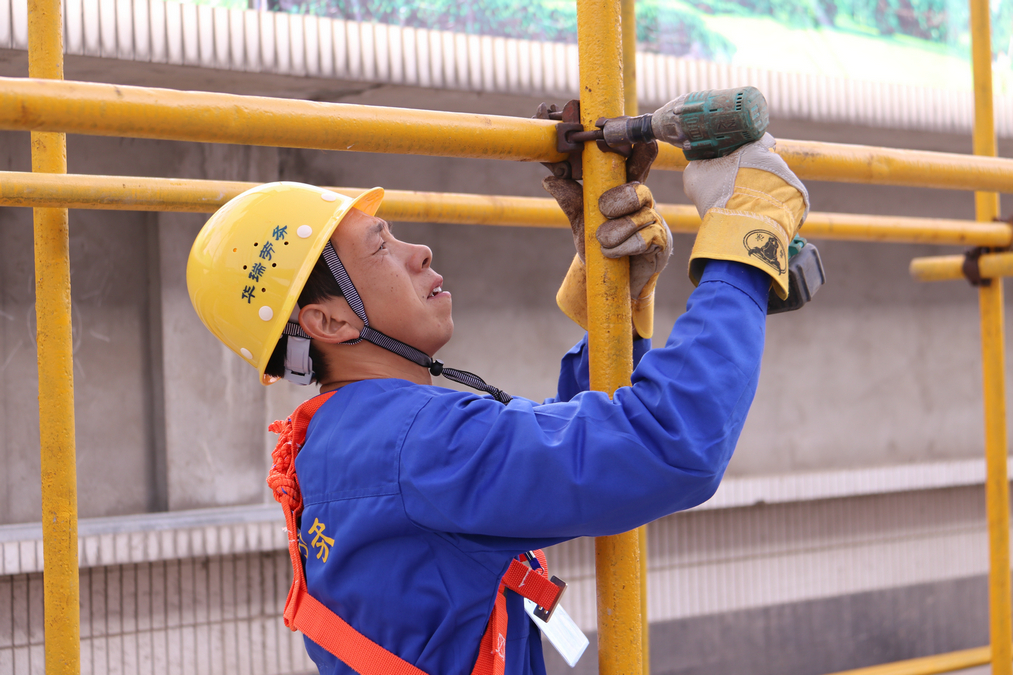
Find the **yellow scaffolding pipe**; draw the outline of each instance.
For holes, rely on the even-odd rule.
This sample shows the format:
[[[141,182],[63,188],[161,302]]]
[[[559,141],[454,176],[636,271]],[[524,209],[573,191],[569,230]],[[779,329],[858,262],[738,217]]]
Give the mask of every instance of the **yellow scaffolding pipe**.
[[[1013,193],[1013,160],[938,152],[909,150],[846,144],[778,139],[775,150],[798,176],[807,181],[824,181],[963,190],[994,190]],[[657,168],[682,171],[688,163],[681,151],[669,144],[661,144],[658,160],[654,163]]]
[[[53,207],[81,209],[191,212],[212,213],[241,192],[258,184],[251,182],[98,176],[67,174],[57,176],[20,172],[0,172],[0,207]],[[391,221],[482,225],[569,228],[568,222],[554,200],[545,198],[388,190],[379,215]],[[807,238],[850,241],[1003,247],[1013,244],[1013,229],[1006,224],[944,219],[862,215],[814,212],[808,216],[803,232]],[[661,204],[657,207],[675,233],[694,234],[701,222],[694,206]],[[336,191],[351,195],[361,194],[364,188],[332,187]]]
[[[916,280],[926,282],[932,281],[955,280],[964,278],[963,265],[965,258],[962,254],[951,256],[939,256],[913,259],[910,268],[911,276]],[[978,260],[980,276],[984,279],[990,279],[1013,276],[1013,252],[985,253]]]
[[[603,192],[625,182],[625,160],[620,154],[601,152],[595,144],[587,143],[583,151],[585,236],[588,318],[589,371],[591,388],[611,395],[617,388],[629,385],[632,372],[632,326],[629,287],[629,265],[627,259],[609,260],[602,255],[595,232],[604,219],[598,209],[598,199]],[[604,675],[632,675],[642,672],[642,657],[638,533],[634,531],[614,536],[595,538],[599,674]],[[595,129],[594,122],[601,117],[615,117],[623,114],[623,101],[620,0],[577,0],[578,43],[581,87],[581,122],[586,130]]]
[[[992,675],[1011,675],[1013,671],[1013,610],[1011,606],[1010,553],[1009,529],[1010,525],[1007,451],[1003,277],[1013,272],[1013,252],[983,254],[978,260],[981,276],[990,280],[979,288],[980,323],[982,350],[986,475],[986,508],[989,537],[989,615]],[[970,18],[975,101],[974,154],[993,157],[997,151],[993,107],[990,18],[988,0],[970,0]],[[922,281],[958,278],[963,276],[963,255],[912,260],[911,275]],[[998,192],[976,192],[975,197],[977,221],[990,224],[1000,215]]]
[[[979,288],[979,298],[982,350],[986,475],[986,505],[989,534],[989,588],[991,667],[992,675],[1013,675],[1013,614],[1011,610],[1009,490],[1007,468],[1007,452],[1003,278],[997,277]],[[975,100],[974,155],[996,156],[997,148],[993,109],[990,13],[989,0],[970,0],[970,19]],[[990,222],[999,217],[999,195],[995,193],[977,192],[975,196],[977,221]]]
[[[34,211],[37,341],[44,572],[43,579],[45,644],[44,648],[47,675],[76,675],[80,669],[80,646],[76,468],[68,213],[66,209],[39,208]],[[28,0],[29,73],[31,77],[63,79],[62,7],[60,0]],[[67,173],[66,138],[62,133],[32,132],[32,171],[50,173]]]
[[[989,663],[991,656],[991,648],[986,646],[971,649],[884,664],[834,673],[830,675],[936,675],[983,665]]]
[[[258,184],[249,182],[65,174],[58,176],[21,172],[0,172],[0,206],[212,213],[241,192]],[[388,190],[379,215],[391,221],[509,226],[569,228],[569,224],[553,199],[543,198]],[[862,215],[812,212],[802,230],[806,237],[816,239],[973,246],[1007,247],[1013,242],[1013,228],[1003,223],[983,223],[963,220]],[[694,234],[701,222],[694,206],[661,204],[657,207],[674,233]],[[342,194],[358,195],[364,188],[331,187]],[[959,272],[940,278],[959,278]]]
[[[889,243],[918,243],[942,245],[1006,246],[1013,241],[1013,230],[1001,223],[988,223],[951,219],[859,215],[821,212],[814,212],[809,215],[800,233],[806,238]]]
[[[80,82],[56,82],[18,78],[0,78],[0,128],[11,130],[44,130],[91,135],[365,152],[553,162],[566,158],[556,150],[555,122],[546,120],[310,101]]]
[[[367,152],[554,162],[565,158],[556,151],[555,123],[545,120],[332,103],[78,82],[58,82],[18,78],[0,78],[0,130],[51,131],[94,135]],[[1013,159],[778,139],[777,151],[801,179],[967,190],[1013,191]],[[680,150],[662,143],[656,168],[682,170],[687,163]]]
[[[620,0],[622,53],[622,77],[624,96],[624,115],[635,116],[639,115],[638,100],[636,56],[637,43],[636,34],[636,21],[635,0]],[[648,581],[647,524],[637,529],[640,558],[641,637],[642,641],[642,675],[650,675],[650,639],[648,608]]]
[[[630,116],[638,116],[638,97],[636,59],[636,21],[635,0],[621,0],[620,5],[621,20],[622,62],[622,77],[624,96],[624,114]]]
[[[1004,329],[1003,278],[992,278],[990,285],[979,290],[980,317],[982,340],[985,418],[986,497],[990,557],[989,574],[990,640],[992,647],[992,675],[1009,675],[1013,670],[1011,643],[1010,555],[1009,548],[1009,493],[1007,472]]]

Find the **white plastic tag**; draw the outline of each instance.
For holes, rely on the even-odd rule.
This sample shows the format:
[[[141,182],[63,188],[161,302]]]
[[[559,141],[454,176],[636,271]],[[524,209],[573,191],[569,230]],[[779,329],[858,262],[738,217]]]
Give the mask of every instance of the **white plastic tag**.
[[[532,601],[526,598],[524,600],[525,611],[535,624],[548,639],[571,668],[575,666],[589,644],[589,640],[582,632],[561,605],[557,605],[548,623],[537,618],[534,614],[537,605]]]

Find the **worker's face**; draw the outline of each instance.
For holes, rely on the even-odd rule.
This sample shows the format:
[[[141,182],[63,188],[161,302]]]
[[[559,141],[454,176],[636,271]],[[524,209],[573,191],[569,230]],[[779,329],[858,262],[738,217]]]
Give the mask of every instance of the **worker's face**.
[[[431,268],[432,252],[428,247],[400,241],[393,236],[386,221],[353,208],[345,217],[330,240],[360,295],[371,327],[412,346],[432,356],[450,340],[453,330],[451,294],[442,290],[443,278]]]

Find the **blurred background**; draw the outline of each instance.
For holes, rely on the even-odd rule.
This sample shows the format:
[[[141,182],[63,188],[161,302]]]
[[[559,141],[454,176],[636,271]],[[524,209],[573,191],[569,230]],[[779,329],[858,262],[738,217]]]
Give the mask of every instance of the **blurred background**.
[[[959,252],[948,247],[818,241],[829,283],[803,311],[771,317],[759,391],[725,482],[709,503],[651,524],[647,533],[651,667],[655,675],[730,673],[814,675],[988,644],[980,342],[976,291],[965,282],[915,283],[906,269],[914,256]],[[208,334],[191,309],[184,278],[186,258],[204,215],[77,210],[70,215],[81,564],[82,670],[97,673],[295,673],[313,670],[300,642],[280,621],[290,573],[281,513],[264,484],[274,440],[266,426],[316,392],[284,382],[264,389],[255,372]],[[175,4],[151,0],[65,0],[66,79],[350,103],[531,117],[540,101],[562,104],[579,93],[575,5],[567,0],[262,0]],[[966,2],[954,0],[644,0],[637,3],[638,88],[641,113],[686,91],[752,84],[767,94],[775,137],[970,153],[973,112]],[[554,395],[558,358],[582,335],[555,307],[554,295],[574,253],[566,229],[393,223],[397,237],[428,244],[454,298],[455,338],[439,357],[517,395],[538,399]],[[0,208],[0,551],[0,673],[42,673],[42,565],[32,217],[29,209]],[[294,180],[328,186],[538,196],[546,170],[539,164],[69,136],[68,155],[71,173],[261,181]],[[974,219],[973,195],[967,192],[810,182],[814,211]],[[571,584],[563,604],[593,641],[576,671],[596,673],[593,543],[582,538],[549,551],[553,572]],[[994,80],[1000,155],[1013,157],[1013,2],[992,2]],[[662,342],[692,289],[683,271],[693,239],[677,234],[675,255],[659,286],[656,344]],[[25,0],[0,0],[0,76],[25,77],[27,72]],[[0,170],[31,171],[29,134],[0,131]],[[648,183],[662,203],[686,203],[679,173],[654,171]],[[569,669],[545,644],[552,675]]]

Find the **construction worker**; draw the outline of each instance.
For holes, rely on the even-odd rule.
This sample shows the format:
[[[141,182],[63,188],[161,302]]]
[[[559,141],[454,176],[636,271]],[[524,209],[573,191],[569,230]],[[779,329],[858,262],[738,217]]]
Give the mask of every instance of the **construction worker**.
[[[634,181],[604,193],[599,206],[609,220],[596,231],[606,256],[630,256],[635,338],[633,384],[608,395],[588,390],[587,337],[562,358],[557,398],[541,403],[510,396],[475,376],[445,367],[434,356],[452,336],[451,296],[433,266],[430,248],[400,241],[376,213],[384,194],[378,187],[353,198],[299,183],[271,183],[247,191],[226,204],[206,223],[191,251],[186,278],[194,307],[211,332],[259,371],[265,383],[282,378],[320,385],[320,393],[272,428],[280,437],[269,482],[286,513],[295,578],[285,610],[286,624],[307,634],[306,647],[321,673],[544,674],[541,641],[518,593],[528,593],[541,610],[552,610],[559,593],[536,549],[577,537],[616,534],[703,502],[714,493],[730,458],[757,386],[769,290],[787,294],[786,272],[769,261],[783,255],[808,210],[807,191],[775,153],[769,136],[721,159],[692,163],[685,173],[685,189],[704,218],[688,265],[696,289],[664,346],[651,350],[654,285],[671,252],[671,236],[645,185]],[[547,179],[546,184],[571,220],[579,253],[557,299],[565,312],[580,322],[585,316],[582,282],[583,212],[581,186],[571,180]],[[629,175],[644,179],[657,148],[643,146],[630,159]],[[437,387],[431,382],[439,373],[487,392],[481,395]],[[745,240],[758,232],[774,242],[769,256],[751,255]]]

